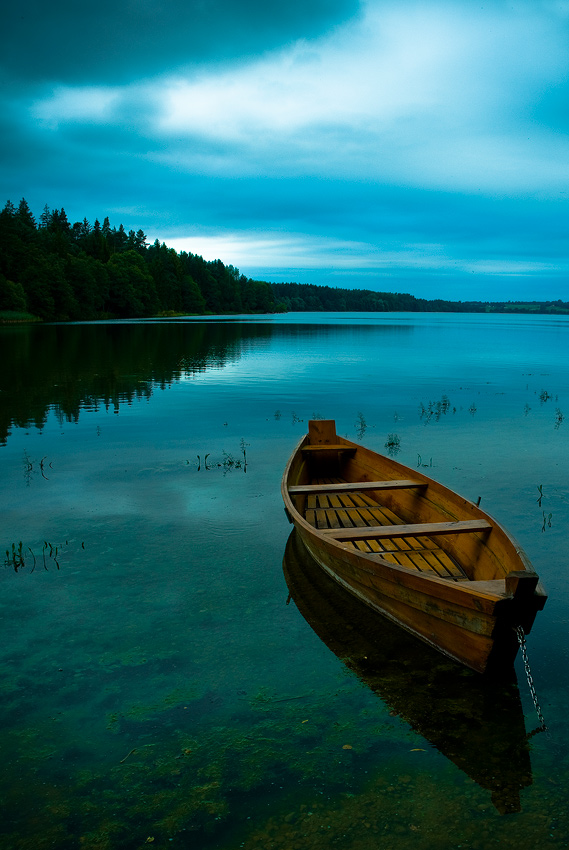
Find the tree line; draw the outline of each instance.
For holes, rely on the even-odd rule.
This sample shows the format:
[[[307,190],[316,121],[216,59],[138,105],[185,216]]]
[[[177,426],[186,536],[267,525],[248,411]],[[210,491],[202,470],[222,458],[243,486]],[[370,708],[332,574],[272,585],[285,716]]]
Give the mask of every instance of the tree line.
[[[45,321],[65,321],[113,318],[141,318],[161,315],[262,313],[311,311],[406,312],[520,312],[569,313],[569,302],[458,302],[439,299],[429,300],[406,294],[293,283],[271,283],[246,277],[238,269],[219,260],[205,261],[202,256],[183,251],[178,252],[158,240],[149,245],[142,229],[127,232],[122,224],[111,227],[108,216],[91,224],[87,219],[71,224],[63,208],[51,210],[46,204],[37,222],[26,201],[22,199],[17,207],[9,200],[0,213],[0,313],[33,316]]]
[[[286,311],[367,312],[457,312],[480,313],[494,312],[539,313],[569,313],[569,302],[558,301],[536,302],[516,302],[458,301],[418,298],[406,293],[381,292],[356,289],[346,289],[310,284],[286,283],[271,283],[277,301]]]
[[[408,312],[424,311],[435,312],[453,310],[453,302],[448,301],[420,299],[405,293],[378,292],[358,289],[345,289],[319,285],[291,283],[273,283],[272,288],[276,298],[289,311],[319,311],[344,312],[348,311],[369,312],[389,312],[393,311]]]
[[[278,310],[271,284],[240,275],[239,270],[218,260],[206,262],[201,256],[183,251],[178,253],[157,240],[149,246],[143,230],[125,232],[123,225],[111,227],[108,216],[91,224],[86,219],[71,224],[63,208],[52,210],[46,205],[37,223],[26,201],[22,199],[17,207],[9,201],[0,213],[0,311],[30,314],[46,321],[66,321],[108,318],[136,318],[169,314],[269,313]]]

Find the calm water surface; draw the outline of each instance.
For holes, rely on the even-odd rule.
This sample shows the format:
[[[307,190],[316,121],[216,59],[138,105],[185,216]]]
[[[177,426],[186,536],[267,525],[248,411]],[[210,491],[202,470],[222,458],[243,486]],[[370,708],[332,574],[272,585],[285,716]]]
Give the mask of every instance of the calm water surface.
[[[71,848],[322,848],[560,848],[569,846],[568,646],[569,430],[569,324],[568,317],[389,314],[308,314],[272,317],[1,328],[0,427],[2,592],[0,606],[2,842],[14,849]],[[391,437],[399,440],[398,460],[424,471],[482,505],[520,540],[551,595],[528,640],[533,676],[549,732],[529,735],[539,725],[519,658],[516,681],[489,685],[379,621],[327,583],[304,557],[283,514],[279,478],[293,447],[314,417],[336,418],[339,433],[382,451]]]

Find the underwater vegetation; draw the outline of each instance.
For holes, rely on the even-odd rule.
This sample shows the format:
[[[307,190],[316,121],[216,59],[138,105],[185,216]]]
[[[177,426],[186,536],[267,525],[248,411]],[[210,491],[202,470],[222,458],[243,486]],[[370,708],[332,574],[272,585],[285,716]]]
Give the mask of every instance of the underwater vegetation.
[[[32,573],[40,560],[46,571],[50,562],[60,569],[60,561],[63,554],[66,553],[69,546],[69,541],[65,540],[64,543],[57,544],[53,544],[47,541],[43,542],[41,552],[36,555],[31,547],[25,547],[21,540],[18,544],[12,543],[10,548],[5,550],[5,555],[4,566],[13,568],[16,573],[27,566],[32,568],[30,570]],[[85,549],[85,545],[83,541],[80,548]]]
[[[233,454],[223,451],[221,459],[215,460],[211,460],[211,453],[205,453],[203,460],[203,469],[208,470],[217,469],[221,469],[225,472],[239,469],[246,473],[247,469],[247,455],[246,450],[249,445],[242,437],[240,444],[240,449],[241,457],[236,458]],[[197,468],[199,472],[202,468],[202,459],[200,455],[197,455],[198,463]],[[186,464],[190,464],[190,461],[186,461]]]
[[[47,456],[42,457],[39,461],[31,459],[26,450],[24,450],[23,457],[24,476],[27,486],[29,486],[34,476],[39,472],[44,480],[49,480],[49,479],[45,472],[49,469],[53,469],[53,462],[47,462]]]
[[[443,416],[447,414],[451,408],[450,400],[446,394],[443,394],[440,400],[429,401],[426,406],[422,401],[419,406],[419,413],[420,419],[424,419],[426,424],[434,418],[436,422]],[[452,408],[452,413],[456,412],[456,408]]]
[[[534,673],[552,735],[520,740],[520,753],[531,756],[533,774],[520,770],[521,812],[501,816],[489,791],[460,768],[472,751],[440,713],[445,694],[428,683],[432,667],[420,664],[401,701],[381,699],[380,687],[396,693],[412,664],[373,666],[367,651],[354,655],[351,669],[336,668],[302,628],[279,572],[282,510],[277,490],[282,458],[312,419],[337,418],[350,437],[371,438],[380,449],[397,436],[405,464],[433,467],[470,486],[490,470],[482,495],[487,501],[502,473],[508,486],[498,490],[502,510],[519,505],[512,522],[527,529],[534,548],[552,550],[550,572],[563,563],[561,538],[569,493],[547,458],[562,449],[565,400],[555,377],[537,377],[524,390],[512,369],[503,387],[489,370],[487,384],[460,386],[444,373],[396,384],[398,365],[390,376],[371,365],[330,386],[325,395],[316,381],[259,389],[237,401],[217,400],[196,382],[186,389],[202,405],[178,404],[179,417],[159,418],[157,475],[143,478],[150,510],[143,515],[140,479],[136,477],[138,439],[152,465],[152,450],[130,424],[144,432],[181,372],[195,376],[209,369],[208,354],[193,353],[198,329],[164,327],[165,362],[144,327],[136,327],[118,352],[113,329],[77,329],[77,348],[53,352],[57,368],[47,374],[36,348],[28,370],[9,370],[26,377],[19,399],[10,385],[2,395],[13,432],[4,453],[13,452],[13,481],[24,496],[3,542],[5,587],[19,591],[18,616],[6,615],[2,659],[2,845],[13,850],[138,850],[144,847],[179,850],[448,850],[532,850],[543,845],[558,850],[568,845],[567,790],[569,778],[563,734],[563,669],[553,607],[542,625],[542,653]],[[67,506],[77,449],[82,435],[81,483],[105,485],[104,451],[121,475],[110,469],[108,514],[96,515],[84,496],[89,532],[77,511],[75,526],[62,525],[55,511]],[[472,712],[472,701],[454,699],[476,744],[487,754],[490,779],[517,762],[488,743],[488,731]],[[242,356],[255,332],[242,325],[228,332],[214,369]],[[187,424],[205,408],[218,425],[246,420],[237,430],[197,428],[186,449]],[[79,369],[82,333],[95,336],[91,361],[68,386],[60,380],[66,369]],[[241,508],[256,491],[266,493],[269,510],[260,523]],[[427,726],[449,742],[455,763],[427,737]],[[345,650],[359,626],[359,617],[338,638]],[[524,681],[519,683],[527,724],[533,714]],[[496,447],[483,442],[491,432],[505,448],[503,469]],[[69,416],[64,440],[54,420],[60,409]],[[53,512],[54,525],[45,524],[38,511],[25,513],[35,498],[34,508]],[[212,343],[226,331],[214,324],[203,332]],[[541,635],[531,635],[532,663]],[[498,788],[500,803],[511,806],[508,794]],[[23,435],[23,421],[40,436]],[[424,725],[410,726],[413,710]],[[92,440],[98,454],[86,459]]]
[[[355,424],[356,430],[356,434],[359,441],[364,437],[367,429],[367,423],[365,419],[364,414],[360,411],[357,415],[357,419]]]
[[[385,447],[389,455],[393,456],[397,455],[400,450],[401,445],[401,441],[399,436],[395,433],[390,433],[387,438],[385,443]]]

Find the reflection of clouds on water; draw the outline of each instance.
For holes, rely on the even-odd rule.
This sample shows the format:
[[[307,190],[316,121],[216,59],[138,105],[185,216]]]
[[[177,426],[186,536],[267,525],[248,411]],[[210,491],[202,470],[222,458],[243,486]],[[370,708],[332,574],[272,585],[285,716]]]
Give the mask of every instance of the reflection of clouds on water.
[[[114,807],[117,842],[159,834],[155,824],[180,804],[180,824],[200,842],[208,827],[212,843],[271,842],[286,849],[317,817],[324,837],[355,834],[363,846],[386,839],[407,848],[447,833],[472,844],[487,839],[519,848],[562,845],[566,831],[566,764],[554,740],[562,740],[566,705],[567,660],[564,653],[569,596],[565,578],[569,449],[563,430],[551,427],[556,405],[566,407],[568,350],[567,323],[538,318],[400,314],[396,316],[337,317],[273,317],[268,320],[122,325],[119,333],[105,326],[17,329],[0,382],[0,422],[9,439],[0,447],[3,550],[20,541],[40,552],[44,541],[70,541],[59,569],[1,570],[3,613],[0,623],[0,665],[6,685],[0,712],[0,743],[12,798],[2,827],[35,847],[66,830],[71,841],[109,828],[101,814]],[[280,565],[290,529],[282,508],[280,481],[285,464],[314,414],[337,420],[338,432],[352,438],[360,412],[366,424],[365,443],[382,452],[389,433],[400,436],[402,463],[432,465],[438,479],[470,499],[479,497],[520,541],[544,581],[550,599],[528,640],[533,676],[553,739],[532,738],[533,785],[520,785],[522,810],[513,818],[498,818],[488,786],[465,770],[477,744],[495,771],[504,769],[502,751],[489,736],[509,724],[502,741],[513,740],[520,707],[471,726],[470,741],[457,734],[468,711],[469,681],[459,676],[456,706],[438,699],[440,689],[427,687],[437,667],[413,652],[400,666],[386,658],[383,670],[372,670],[361,656],[381,652],[386,643],[353,654],[351,671],[343,660],[354,646],[348,633],[337,658],[291,603]],[[455,410],[423,424],[417,411],[446,394]],[[247,470],[212,465],[241,457],[241,440],[246,442]],[[529,729],[535,712],[520,678],[520,694]],[[179,380],[181,360],[205,378]],[[24,450],[38,471],[26,487]],[[552,400],[540,406],[545,371]],[[543,511],[553,513],[552,527],[542,533]],[[52,466],[44,479],[37,464],[45,456]],[[403,688],[407,670],[414,670],[415,688]],[[456,764],[442,747],[454,741]],[[243,838],[245,812],[252,830]],[[521,763],[511,758],[512,776]]]

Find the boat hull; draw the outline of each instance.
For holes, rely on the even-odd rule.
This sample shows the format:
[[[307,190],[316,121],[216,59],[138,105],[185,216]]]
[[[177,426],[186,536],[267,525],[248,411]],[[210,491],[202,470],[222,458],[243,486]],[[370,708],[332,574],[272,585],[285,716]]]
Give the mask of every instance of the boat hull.
[[[286,509],[310,555],[328,575],[362,602],[449,657],[481,673],[512,666],[519,645],[516,630],[520,626],[525,634],[529,632],[537,612],[545,603],[545,593],[519,545],[490,517],[476,506],[434,481],[391,460],[336,436],[334,431],[334,447],[340,447],[338,454],[350,457],[337,459],[336,448],[329,448],[325,442],[315,464],[310,435],[305,436],[293,454],[283,477],[282,491]],[[379,506],[400,513],[406,522],[419,520],[419,524],[387,526],[388,532],[376,527],[340,528],[318,527],[306,517],[319,512],[307,509],[309,492],[329,492],[330,485],[314,484],[332,471],[346,484],[332,484],[337,488],[360,485],[372,488],[379,474],[384,480],[386,490],[371,491]],[[456,563],[465,565],[464,580],[457,581],[390,562],[382,552],[363,551],[358,547],[368,534],[372,543],[381,539],[394,527],[399,535],[414,534],[417,527],[437,533],[437,547]],[[353,509],[347,523],[366,514]],[[346,514],[352,509],[335,510],[335,517]],[[416,534],[412,540],[426,541],[425,534]],[[401,496],[393,482],[402,482]],[[408,494],[411,480],[416,492]]]
[[[514,669],[498,680],[491,680],[456,665],[361,604],[332,581],[308,554],[299,535],[293,529],[287,543],[283,560],[283,571],[292,601],[317,635],[386,705],[392,714],[398,715],[474,781],[490,792],[494,806],[502,814],[521,811],[520,791],[532,783],[531,762],[523,712]]]
[[[354,565],[348,557],[340,557],[309,535],[298,529],[306,549],[319,566],[341,586],[378,613],[386,617],[451,658],[482,673],[487,668],[493,649],[496,662],[512,665],[519,644],[512,628],[503,635],[498,648],[496,639],[499,628],[499,606],[505,601],[499,598],[479,607],[473,598],[453,600],[442,598],[431,585],[425,587],[425,581],[414,577],[402,577],[390,567],[382,576],[379,570],[369,570],[359,561]]]

